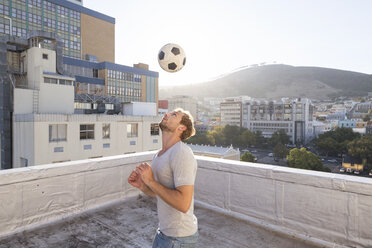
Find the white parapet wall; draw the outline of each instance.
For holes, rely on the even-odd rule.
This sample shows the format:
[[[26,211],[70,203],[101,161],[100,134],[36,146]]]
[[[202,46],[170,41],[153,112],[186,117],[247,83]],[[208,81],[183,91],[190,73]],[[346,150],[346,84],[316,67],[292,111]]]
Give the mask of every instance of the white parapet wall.
[[[25,168],[20,168],[0,171],[0,237],[16,233],[28,229],[63,219],[98,207],[116,202],[141,193],[136,189],[128,184],[127,179],[132,170],[139,164],[145,162],[149,162],[153,158],[154,152],[146,152],[144,153],[132,154],[93,159],[68,162],[57,164],[42,165]]]
[[[282,167],[197,156],[198,169],[195,187],[196,204],[248,221],[274,231],[326,247],[372,247],[372,179],[351,176],[294,169]],[[150,162],[155,152],[145,152],[132,154],[29,167],[0,171],[0,237],[8,235],[73,216],[80,213],[123,200],[127,197],[136,195],[140,192],[127,183],[127,178],[135,166],[143,162]]]
[[[372,179],[360,177],[303,170],[269,165],[230,161],[212,158],[198,157],[198,167],[196,188],[196,203],[233,216],[244,219],[269,229],[326,247],[372,247]]]

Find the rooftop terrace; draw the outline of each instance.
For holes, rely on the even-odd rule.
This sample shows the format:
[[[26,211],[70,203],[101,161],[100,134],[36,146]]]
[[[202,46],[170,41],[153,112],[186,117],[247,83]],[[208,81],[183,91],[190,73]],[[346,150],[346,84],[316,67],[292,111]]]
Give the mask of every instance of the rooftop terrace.
[[[320,172],[307,171],[260,164],[254,164],[203,157],[197,157],[199,167],[195,186],[196,212],[199,221],[200,247],[372,247],[372,236],[372,180],[368,179]],[[126,155],[0,171],[0,247],[150,247],[157,226],[156,207],[153,199],[140,195],[139,191],[129,185],[126,180],[132,169],[138,164],[152,159],[153,151]]]

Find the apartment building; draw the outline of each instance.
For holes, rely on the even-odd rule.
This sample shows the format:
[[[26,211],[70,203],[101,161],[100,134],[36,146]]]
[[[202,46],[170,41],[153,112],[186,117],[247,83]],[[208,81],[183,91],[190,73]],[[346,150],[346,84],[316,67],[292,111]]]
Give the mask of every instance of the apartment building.
[[[291,138],[292,142],[306,143],[314,136],[313,121],[313,107],[309,99],[292,99],[284,98],[279,101],[255,100],[247,101],[243,103],[243,111],[242,126],[254,132],[257,131],[261,131],[264,137],[271,137],[272,134],[280,130],[284,130]]]
[[[0,67],[0,96],[2,100],[0,104],[0,157],[2,169],[12,168],[13,152],[16,147],[13,143],[13,122],[21,117],[13,115],[40,114],[123,114],[124,109],[132,109],[136,107],[123,108],[123,103],[139,102],[148,104],[157,109],[158,91],[158,73],[149,70],[148,66],[142,63],[131,66],[115,64],[115,18],[84,7],[81,0],[10,0],[0,2]]]
[[[31,166],[41,164],[53,163],[137,152],[155,150],[161,148],[161,142],[158,124],[161,118],[156,115],[155,102],[152,107],[146,105],[150,103],[126,103],[121,106],[129,115],[87,114],[83,115],[75,114],[74,93],[75,78],[58,72],[57,53],[52,47],[44,44],[56,44],[55,34],[40,32],[36,32],[37,36],[32,36],[25,44],[32,44],[19,55],[23,62],[24,67],[21,76],[19,72],[10,73],[14,79],[13,100],[12,151],[12,168]]]
[[[236,96],[238,97],[233,97],[225,98],[223,102],[220,103],[221,124],[222,126],[229,125],[237,126],[242,127],[243,105],[243,103],[249,101],[251,98],[247,96]]]

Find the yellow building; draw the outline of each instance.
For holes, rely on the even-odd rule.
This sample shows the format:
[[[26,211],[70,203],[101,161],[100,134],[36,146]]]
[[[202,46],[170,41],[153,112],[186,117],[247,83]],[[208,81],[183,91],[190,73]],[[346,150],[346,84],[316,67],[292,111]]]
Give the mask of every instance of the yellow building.
[[[343,158],[342,167],[346,169],[347,172],[347,169],[352,170],[356,170],[363,171],[364,167],[364,166],[361,159],[353,158],[355,157],[346,156]]]

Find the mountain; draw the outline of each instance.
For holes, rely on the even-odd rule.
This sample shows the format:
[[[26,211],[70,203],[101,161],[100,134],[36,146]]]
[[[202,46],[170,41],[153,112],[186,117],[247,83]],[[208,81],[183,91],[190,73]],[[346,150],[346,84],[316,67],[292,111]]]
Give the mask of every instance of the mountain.
[[[175,95],[188,95],[198,97],[226,97],[243,95],[247,95],[256,98],[266,98],[277,99],[283,97],[304,97],[321,100],[341,96],[363,96],[372,91],[372,75],[349,71],[317,67],[313,67],[293,66],[281,64],[274,64],[245,68],[220,77],[212,81],[190,85],[160,88],[160,99],[165,99]]]

